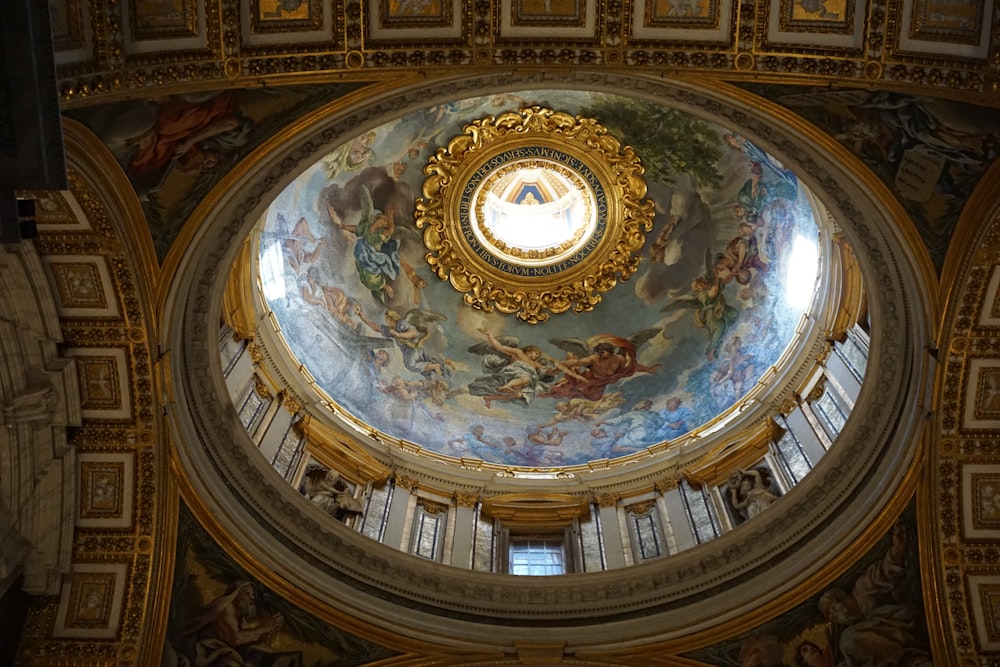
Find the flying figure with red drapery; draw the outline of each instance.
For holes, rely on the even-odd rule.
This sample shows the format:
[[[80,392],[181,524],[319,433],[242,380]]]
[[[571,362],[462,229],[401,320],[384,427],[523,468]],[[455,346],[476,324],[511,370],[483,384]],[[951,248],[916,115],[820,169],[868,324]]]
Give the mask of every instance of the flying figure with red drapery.
[[[606,388],[637,373],[654,373],[661,365],[646,366],[637,361],[637,349],[661,332],[660,327],[638,331],[627,339],[609,334],[600,334],[585,340],[576,338],[553,338],[548,341],[568,353],[562,364],[567,370],[561,379],[551,386],[549,390],[538,396],[570,399],[583,398],[595,401],[602,399]]]

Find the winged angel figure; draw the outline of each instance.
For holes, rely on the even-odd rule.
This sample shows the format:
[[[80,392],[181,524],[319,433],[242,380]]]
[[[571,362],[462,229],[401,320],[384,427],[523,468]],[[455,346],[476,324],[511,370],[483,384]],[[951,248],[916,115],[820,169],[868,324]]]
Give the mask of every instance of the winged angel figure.
[[[537,394],[548,387],[548,383],[555,379],[560,365],[535,345],[520,346],[519,340],[512,336],[495,336],[484,327],[478,330],[487,337],[486,341],[470,347],[469,351],[483,356],[483,369],[486,375],[477,378],[468,386],[470,395],[483,396],[486,407],[490,408],[493,401],[519,401],[528,406]]]
[[[386,310],[384,316],[385,323],[381,325],[371,320],[357,307],[354,312],[368,327],[386,339],[394,341],[401,353],[404,365],[410,371],[429,377],[435,374],[448,378],[453,364],[450,360],[430,354],[424,347],[424,343],[430,335],[430,326],[434,323],[443,321],[447,318],[440,313],[416,308],[411,309],[403,316],[391,309]]]
[[[652,373],[658,370],[662,364],[647,366],[637,361],[637,349],[660,333],[662,329],[655,327],[638,331],[627,339],[609,334],[601,334],[587,339],[571,338],[555,338],[548,340],[568,354],[560,365],[566,374],[541,396],[571,399],[584,398],[593,401],[601,401],[607,387],[638,373]]]
[[[718,356],[719,350],[729,330],[738,318],[739,312],[727,303],[725,295],[725,283],[715,272],[710,251],[706,250],[706,269],[704,274],[695,278],[688,293],[678,293],[673,291],[669,294],[671,301],[661,309],[661,312],[672,312],[680,308],[690,308],[694,310],[694,326],[705,330],[708,336],[705,351],[708,359],[713,360]]]

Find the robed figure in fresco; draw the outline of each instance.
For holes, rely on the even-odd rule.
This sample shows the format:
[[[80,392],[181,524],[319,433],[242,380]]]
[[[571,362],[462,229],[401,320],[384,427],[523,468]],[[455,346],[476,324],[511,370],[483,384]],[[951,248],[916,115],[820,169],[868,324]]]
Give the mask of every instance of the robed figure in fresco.
[[[487,337],[487,342],[478,344],[470,348],[471,352],[483,355],[483,370],[488,374],[477,378],[467,386],[469,393],[474,396],[482,396],[486,407],[490,408],[493,401],[519,401],[526,405],[530,404],[538,393],[546,388],[549,381],[554,378],[555,368],[547,363],[546,356],[541,349],[533,345],[521,346],[516,338],[508,336],[498,338],[485,328],[478,330]]]
[[[607,387],[638,373],[654,373],[661,365],[646,366],[637,361],[637,348],[661,332],[661,328],[652,328],[639,332],[628,339],[606,334],[594,337],[585,341],[580,339],[562,338],[550,339],[551,343],[566,351],[569,356],[561,363],[568,369],[573,369],[540,396],[572,399],[581,397],[595,402],[602,398]]]
[[[356,236],[354,254],[357,271],[361,282],[378,302],[383,304],[394,295],[391,283],[399,276],[401,265],[398,240],[392,238],[395,231],[394,213],[392,209],[385,213],[374,208],[370,193],[367,187],[360,187],[362,202],[362,214],[357,224],[351,225],[345,224],[334,208],[328,208],[330,215],[337,227]]]
[[[259,659],[268,654],[268,650],[257,646],[265,636],[281,627],[284,619],[281,614],[261,615],[256,610],[256,591],[252,582],[244,580],[236,580],[229,585],[223,594],[205,605],[200,612],[190,619],[172,643],[177,654],[179,665],[194,667],[252,667],[260,663]]]
[[[881,667],[929,667],[933,664],[929,652],[923,648],[924,642],[919,639],[917,622],[909,606],[900,603],[899,591],[903,584],[906,572],[905,556],[908,533],[905,524],[897,523],[892,530],[892,542],[884,557],[871,565],[856,579],[850,591],[837,587],[828,588],[819,599],[819,609],[831,623],[831,641],[841,665],[848,667],[876,666]]]
[[[245,145],[254,123],[242,115],[236,96],[228,91],[206,99],[195,101],[178,97],[172,97],[158,105],[154,122],[147,130],[129,141],[135,148],[126,165],[127,171],[133,178],[143,182],[157,182],[171,164],[182,173],[196,174],[214,167],[231,149]]]

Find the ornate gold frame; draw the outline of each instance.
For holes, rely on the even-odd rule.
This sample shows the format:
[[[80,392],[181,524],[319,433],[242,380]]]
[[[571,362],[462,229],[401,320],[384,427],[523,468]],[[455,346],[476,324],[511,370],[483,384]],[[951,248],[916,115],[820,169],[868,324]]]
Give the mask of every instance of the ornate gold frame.
[[[647,198],[642,166],[633,149],[617,141],[595,120],[535,106],[474,121],[428,160],[423,196],[416,201],[416,224],[423,232],[427,262],[442,280],[449,280],[469,305],[490,312],[495,309],[531,323],[543,322],[553,313],[591,311],[601,300],[601,295],[635,272],[640,258],[636,257],[653,225],[654,203]],[[543,159],[576,171],[594,191],[598,212],[597,228],[577,253],[548,264],[511,262],[494,256],[476,239],[470,227],[469,214],[476,187],[496,169],[520,159]]]

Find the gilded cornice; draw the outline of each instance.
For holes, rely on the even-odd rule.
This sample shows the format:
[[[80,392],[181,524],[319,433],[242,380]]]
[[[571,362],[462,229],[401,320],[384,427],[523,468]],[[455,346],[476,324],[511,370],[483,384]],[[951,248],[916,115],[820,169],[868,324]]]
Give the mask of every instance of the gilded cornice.
[[[331,429],[321,422],[307,418],[297,422],[295,428],[311,441],[317,451],[323,452],[330,465],[335,469],[346,473],[349,478],[380,484],[385,482],[391,474],[390,469],[355,444],[342,433]]]
[[[533,492],[520,494],[506,494],[483,499],[482,512],[509,525],[536,527],[547,527],[567,525],[573,520],[586,516],[589,512],[589,501],[585,498],[562,494]]]
[[[470,494],[458,492],[455,492],[454,497],[457,506],[471,509],[475,507],[479,500],[479,496],[474,494]]]

